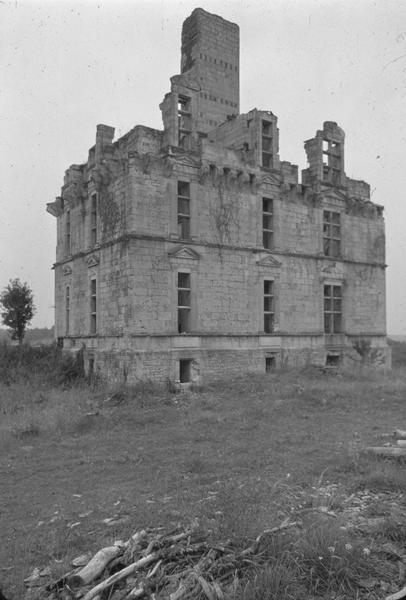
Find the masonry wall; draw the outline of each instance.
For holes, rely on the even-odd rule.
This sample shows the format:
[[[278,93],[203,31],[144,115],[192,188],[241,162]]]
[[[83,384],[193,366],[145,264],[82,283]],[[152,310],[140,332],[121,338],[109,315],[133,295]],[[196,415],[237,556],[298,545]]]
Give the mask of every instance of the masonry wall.
[[[171,78],[171,88],[161,105],[165,130],[161,131],[138,125],[114,143],[114,128],[102,124],[96,127],[96,138],[85,164],[72,166],[66,171],[60,196],[47,207],[57,219],[57,245],[55,271],[56,332],[66,350],[84,349],[88,368],[94,364],[107,378],[134,382],[149,379],[162,382],[179,379],[179,360],[190,360],[192,381],[251,371],[260,373],[271,366],[324,365],[329,354],[349,366],[360,360],[352,346],[360,337],[370,340],[377,364],[390,365],[390,356],[385,337],[385,239],[382,207],[371,203],[369,184],[348,178],[344,171],[344,133],[336,123],[328,120],[305,145],[309,163],[299,184],[297,166],[280,160],[277,118],[272,112],[255,109],[244,115],[239,115],[239,27],[197,8],[183,26],[181,74]],[[340,286],[342,293],[342,325],[339,331],[324,331],[324,286]],[[178,272],[191,274],[191,319],[188,333],[178,333]],[[178,207],[178,182],[188,182],[190,191],[190,235],[180,238]],[[325,251],[325,213],[339,215],[339,252]],[[268,279],[274,283],[274,325],[271,333],[264,332],[264,284]],[[273,244],[265,249],[263,238],[263,199],[273,201]],[[191,130],[183,140],[178,134],[185,111]],[[272,143],[264,138],[263,122],[272,123]],[[272,156],[272,162],[263,168],[262,144]],[[186,112],[181,98],[189,98]]]

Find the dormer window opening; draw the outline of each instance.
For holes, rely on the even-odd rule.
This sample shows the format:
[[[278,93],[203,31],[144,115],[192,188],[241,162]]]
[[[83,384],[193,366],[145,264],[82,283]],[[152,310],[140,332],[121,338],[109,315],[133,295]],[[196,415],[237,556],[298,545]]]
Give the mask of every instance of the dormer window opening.
[[[262,166],[266,168],[272,168],[273,164],[273,135],[272,122],[262,120]]]
[[[178,118],[178,146],[184,149],[190,149],[191,129],[191,99],[186,96],[178,95],[178,104],[177,108]]]

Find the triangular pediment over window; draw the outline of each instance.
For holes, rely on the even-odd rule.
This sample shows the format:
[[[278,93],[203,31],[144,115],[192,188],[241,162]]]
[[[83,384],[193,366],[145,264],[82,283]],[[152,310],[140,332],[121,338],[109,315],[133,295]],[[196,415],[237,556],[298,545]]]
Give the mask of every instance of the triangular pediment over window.
[[[199,260],[200,256],[197,252],[190,248],[185,246],[178,246],[168,252],[170,258],[180,259],[195,260]]]
[[[178,166],[182,166],[189,167],[198,168],[201,166],[201,162],[198,160],[185,154],[173,154],[169,157],[172,162],[172,163],[177,165]]]
[[[279,185],[281,181],[280,175],[272,173],[262,173],[259,180],[260,185]]]
[[[264,255],[266,256],[263,255],[258,258],[256,262],[257,265],[262,267],[275,268],[280,268],[283,264],[277,260],[272,256],[268,254]]]
[[[326,190],[322,190],[321,193],[322,198],[324,202],[328,203],[329,201],[332,203],[345,203],[347,199],[347,195],[341,191],[336,189],[333,190],[330,189]]]
[[[62,271],[64,276],[70,275],[72,272],[72,267],[69,265],[64,265]]]
[[[86,263],[89,268],[98,265],[100,260],[98,256],[94,254],[87,256],[85,260]]]

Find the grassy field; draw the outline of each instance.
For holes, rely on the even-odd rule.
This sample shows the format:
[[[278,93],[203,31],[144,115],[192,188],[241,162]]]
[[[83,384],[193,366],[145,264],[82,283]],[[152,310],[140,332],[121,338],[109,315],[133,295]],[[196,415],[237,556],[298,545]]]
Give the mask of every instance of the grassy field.
[[[365,369],[356,373],[323,373],[317,369],[282,371],[260,376],[248,376],[176,394],[149,385],[111,390],[85,383],[62,387],[32,369],[21,369],[11,375],[3,370],[0,386],[0,508],[1,514],[0,587],[12,599],[23,598],[23,579],[36,567],[50,567],[53,577],[69,569],[69,560],[89,550],[94,552],[112,540],[127,538],[133,531],[148,526],[186,524],[195,519],[215,540],[233,539],[237,545],[316,504],[319,490],[335,484],[329,498],[329,508],[345,504],[345,498],[361,490],[397,494],[399,504],[406,489],[406,476],[403,465],[361,459],[359,450],[366,445],[381,445],[396,426],[406,429],[406,367],[401,365],[388,374]],[[330,598],[333,591],[358,587],[356,580],[369,575],[360,553],[351,559],[359,574],[332,570],[315,576],[320,554],[338,545],[364,548],[367,539],[355,540],[336,525],[326,527],[319,517],[306,523],[294,553],[285,551],[292,540],[287,538],[274,554],[286,558],[273,569],[255,574],[234,592],[234,598]],[[380,575],[381,586],[367,597],[382,599],[387,591],[385,574]],[[116,517],[113,526],[106,526],[104,518]],[[356,598],[347,592],[335,598]],[[402,524],[406,540],[406,515]],[[387,572],[386,579],[390,581],[394,573]],[[264,589],[277,591],[263,595]]]

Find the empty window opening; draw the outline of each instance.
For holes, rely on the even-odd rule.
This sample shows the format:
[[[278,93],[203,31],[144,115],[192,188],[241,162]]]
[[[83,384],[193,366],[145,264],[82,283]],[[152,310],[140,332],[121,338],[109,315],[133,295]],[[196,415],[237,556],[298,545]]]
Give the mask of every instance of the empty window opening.
[[[273,200],[268,198],[262,198],[262,224],[263,240],[263,244],[264,248],[271,249],[273,246]]]
[[[244,152],[245,151],[249,151],[249,144],[248,142],[244,142],[243,145]]]
[[[96,279],[91,279],[90,284],[90,333],[95,334],[97,330],[97,286]]]
[[[190,332],[191,324],[190,326],[191,304],[191,294],[190,273],[178,273],[178,280],[177,284],[178,296],[178,334],[186,333]]]
[[[227,183],[228,183],[230,176],[230,168],[226,167],[223,168],[224,181]]]
[[[70,287],[68,286],[66,287],[65,298],[65,321],[66,335],[69,335],[70,329]]]
[[[71,253],[71,216],[70,211],[69,209],[66,213],[66,254],[70,255]]]
[[[91,240],[91,246],[95,245],[97,242],[97,217],[98,207],[97,198],[97,194],[93,194],[91,197],[91,209],[90,218]]]
[[[273,280],[264,280],[264,333],[272,333],[274,329],[274,297]]]
[[[329,140],[323,140],[322,147],[323,171],[323,179],[335,185],[340,185],[341,181],[342,161],[341,143]]]
[[[325,256],[337,257],[340,255],[341,237],[341,230],[340,213],[332,211],[324,210],[323,213],[323,251]]]
[[[340,366],[341,362],[341,358],[339,354],[327,354],[326,359],[326,366],[332,367],[336,367]]]
[[[326,334],[331,334],[340,333],[342,329],[342,290],[341,286],[333,285],[324,285],[324,330]]]
[[[182,359],[180,360],[179,361],[179,379],[180,383],[186,383],[191,381],[191,374],[192,360],[190,359]]]
[[[178,181],[178,233],[180,238],[184,240],[190,239],[190,185],[188,182]]]
[[[178,144],[180,148],[186,149],[190,149],[191,125],[190,98],[185,96],[178,96]]]
[[[262,166],[270,169],[273,165],[273,146],[272,127],[272,123],[267,121],[262,121]]]
[[[255,184],[255,175],[253,174],[249,174],[249,182],[251,187],[253,187]]]
[[[276,357],[272,355],[265,357],[265,372],[268,373],[275,369],[276,365]]]
[[[90,377],[94,375],[94,369],[95,361],[94,357],[90,357],[88,360],[88,376]]]

